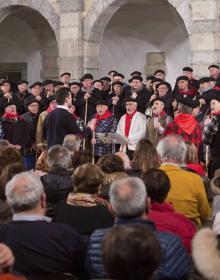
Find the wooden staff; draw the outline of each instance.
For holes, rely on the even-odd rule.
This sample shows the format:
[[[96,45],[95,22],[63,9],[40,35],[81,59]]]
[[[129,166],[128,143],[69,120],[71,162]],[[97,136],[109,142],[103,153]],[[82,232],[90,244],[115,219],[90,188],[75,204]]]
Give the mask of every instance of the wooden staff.
[[[93,142],[92,147],[92,164],[95,164],[95,145]],[[96,139],[95,136],[95,130],[93,130],[92,134],[92,138],[95,139]]]
[[[87,122],[87,118],[88,106],[88,99],[86,99],[85,108],[84,124],[86,127]],[[84,139],[83,142],[83,152],[85,149],[86,139]]]

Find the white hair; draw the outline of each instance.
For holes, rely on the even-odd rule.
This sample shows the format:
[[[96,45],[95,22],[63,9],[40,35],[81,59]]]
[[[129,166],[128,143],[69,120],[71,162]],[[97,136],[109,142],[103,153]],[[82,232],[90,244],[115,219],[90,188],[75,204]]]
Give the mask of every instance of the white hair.
[[[171,136],[167,136],[161,140],[160,141],[157,146],[157,151],[160,156],[160,157],[163,162],[170,161],[174,161],[180,164],[182,164],[185,160],[186,153],[187,149],[186,145],[180,136],[176,135],[169,135]]]
[[[56,167],[61,167],[66,169],[70,168],[71,164],[71,154],[69,150],[61,145],[54,145],[49,149],[48,154],[47,162],[50,169]]]
[[[6,188],[6,197],[8,205],[11,207],[13,212],[20,212],[33,209],[39,203],[42,193],[43,195],[44,190],[43,185],[41,182],[40,178],[35,175],[31,172],[23,172],[21,173],[16,175],[7,183]]]
[[[80,148],[81,141],[80,137],[74,134],[70,134],[66,135],[63,142],[63,146],[69,150],[70,152],[74,152],[79,150]]]
[[[141,215],[145,212],[146,208],[147,208],[146,203],[147,194],[145,186],[143,182],[140,178],[134,177],[130,177],[122,179],[116,181],[111,184],[109,193],[111,205],[117,216],[121,217],[125,217],[129,218]]]

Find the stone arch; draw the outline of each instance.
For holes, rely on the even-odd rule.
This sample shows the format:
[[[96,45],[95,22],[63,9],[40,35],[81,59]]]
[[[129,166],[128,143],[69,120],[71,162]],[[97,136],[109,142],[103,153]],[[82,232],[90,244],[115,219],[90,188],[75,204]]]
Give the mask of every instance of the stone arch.
[[[126,4],[133,3],[137,3],[142,2],[147,4],[155,2],[152,0],[143,0],[138,1],[128,0],[94,0],[93,4],[90,8],[85,15],[83,25],[84,52],[84,71],[91,71],[95,74],[99,75],[99,58],[99,49],[101,40],[106,27],[113,16],[118,10]],[[166,2],[173,8],[174,8],[181,18],[184,23],[186,30],[187,34],[190,35],[191,18],[190,16],[191,12],[190,5],[188,0],[184,1],[176,0],[163,0],[161,1]]]
[[[15,17],[24,22],[32,31],[34,35],[39,43],[39,49],[41,58],[42,70],[41,68],[40,78],[44,79],[47,78],[56,78],[58,75],[58,67],[57,63],[58,53],[58,47],[57,40],[58,42],[59,19],[49,2],[46,0],[40,0],[36,1],[32,0],[5,0],[0,3],[0,25],[5,21],[11,17]]]

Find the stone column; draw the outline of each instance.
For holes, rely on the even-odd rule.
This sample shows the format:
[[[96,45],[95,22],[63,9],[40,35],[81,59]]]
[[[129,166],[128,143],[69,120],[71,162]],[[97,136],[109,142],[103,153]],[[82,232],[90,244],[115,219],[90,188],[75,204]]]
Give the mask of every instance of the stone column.
[[[219,55],[220,51],[219,36],[217,32],[218,28],[218,12],[219,0],[208,0],[204,1],[200,0],[191,0],[192,22],[190,33],[191,54],[190,55],[191,63],[197,75],[202,76],[209,75],[208,69],[207,69],[209,65],[214,63],[219,64],[220,62],[220,57]]]
[[[60,75],[63,71],[67,71],[71,73],[72,78],[78,79],[82,76],[83,68],[83,51],[82,28],[82,17],[83,1],[79,0],[60,0],[60,22],[59,39],[60,37],[59,44],[59,57],[58,62]]]
[[[156,70],[160,69],[165,71],[166,73],[166,66],[165,57],[165,53],[163,52],[150,52],[146,53],[146,59],[145,72],[146,76],[153,75]]]

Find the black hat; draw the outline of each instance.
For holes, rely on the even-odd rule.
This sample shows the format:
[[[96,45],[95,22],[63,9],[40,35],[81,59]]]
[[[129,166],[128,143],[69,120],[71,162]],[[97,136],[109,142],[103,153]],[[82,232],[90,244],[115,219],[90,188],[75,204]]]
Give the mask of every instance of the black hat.
[[[34,83],[29,86],[30,90],[31,89],[36,86],[42,86],[42,83],[38,81]]]
[[[109,106],[107,101],[105,100],[98,100],[96,103],[96,107],[98,105],[102,105]]]
[[[210,81],[212,82],[216,82],[216,79],[214,77],[210,77]]]
[[[132,75],[137,75],[141,76],[143,74],[139,71],[134,71],[129,75],[134,76]]]
[[[153,105],[155,101],[159,101],[163,103],[165,105],[166,104],[165,100],[160,97],[157,97],[150,102],[150,106],[152,106]]]
[[[32,103],[36,102],[39,103],[39,101],[34,98],[36,97],[32,96],[27,97],[24,101],[24,105],[27,107]]]
[[[133,102],[137,103],[137,100],[133,98],[127,98],[125,101],[125,103],[129,102]]]
[[[213,64],[209,66],[208,69],[213,68],[219,69],[219,66],[215,64]]]
[[[70,78],[71,74],[70,72],[65,72],[60,75],[61,79],[63,77],[61,76],[68,75]]]
[[[160,82],[160,83],[156,85],[156,89],[157,88],[161,85],[166,85],[168,88],[169,90],[171,87],[171,86],[168,82],[164,81],[162,82]]]
[[[81,79],[81,81],[84,81],[85,79],[89,79],[93,80],[93,75],[89,73],[86,73],[86,75],[85,73]]]
[[[108,75],[112,74],[112,73],[116,74],[118,72],[115,70],[110,70],[108,73]]]
[[[113,77],[118,76],[122,77],[124,80],[124,75],[120,73],[115,73],[113,76]]]
[[[4,110],[7,106],[14,105],[17,107],[18,104],[12,99],[11,98],[8,102],[8,99],[4,98],[3,102],[2,103],[2,108],[4,108]]]
[[[54,82],[52,80],[48,79],[46,81],[45,79],[42,83],[43,86],[45,86],[49,84],[54,84]]]
[[[191,108],[195,108],[199,106],[199,102],[194,100],[191,98],[187,96],[179,95],[177,96],[176,97],[177,102],[187,106]]]
[[[132,81],[132,78],[131,77],[128,81],[129,85]]]
[[[220,93],[215,91],[211,92],[210,93],[210,99],[213,100],[218,100],[216,101],[220,102]]]
[[[55,97],[55,95],[52,95],[47,98],[46,99],[45,106],[46,110],[49,106],[50,102],[53,102],[51,101],[56,100]]]
[[[80,85],[82,85],[80,80],[76,80],[72,81],[70,84],[69,82],[69,87],[73,86],[71,85],[76,85],[80,87],[82,86]]]
[[[24,83],[28,85],[30,83],[28,81],[24,80],[20,80],[16,83],[17,85],[17,86]]]
[[[158,78],[153,77],[155,78],[151,81],[154,83],[155,82],[162,83],[164,81]]]
[[[189,78],[187,76],[183,75],[178,77],[177,77],[176,81],[178,84],[178,82],[183,80],[188,81],[189,81]]]
[[[54,81],[53,84],[54,87],[59,86],[63,86],[65,84],[63,82],[59,81]]]
[[[147,75],[146,80],[154,80],[156,78],[152,75],[148,76]]]
[[[161,73],[165,75],[165,71],[161,69],[159,69],[155,71],[154,74],[155,76],[157,73]]]
[[[108,77],[102,77],[100,80],[102,81],[111,82],[111,79]]]
[[[199,79],[199,84],[206,83],[210,82],[211,81],[210,77],[204,77]]]
[[[122,88],[124,84],[124,83],[120,81],[114,81],[116,82],[112,83],[112,86],[117,85],[121,86]]]
[[[133,81],[134,80],[139,80],[141,83],[143,80],[143,78],[142,77],[138,75],[136,75],[132,76],[133,77],[129,80]]]
[[[103,86],[103,81],[101,80],[97,80],[99,79],[93,81],[93,86],[96,82],[100,82]]]
[[[0,82],[0,86],[4,85],[5,83],[9,83],[10,84],[9,80],[5,79],[1,79]]]
[[[193,69],[190,67],[184,67],[182,70],[182,71],[193,72]]]

